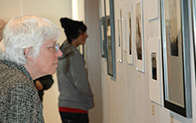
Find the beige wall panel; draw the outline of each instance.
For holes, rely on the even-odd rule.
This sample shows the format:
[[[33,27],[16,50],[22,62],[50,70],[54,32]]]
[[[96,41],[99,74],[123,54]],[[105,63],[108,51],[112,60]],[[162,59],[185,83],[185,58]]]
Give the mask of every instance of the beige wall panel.
[[[87,32],[89,36],[86,41],[86,57],[88,72],[88,79],[91,86],[92,91],[94,96],[94,101],[95,107],[91,110],[89,111],[89,115],[90,123],[103,123],[102,112],[102,93],[101,74],[101,51],[100,46],[99,27],[99,10],[98,12],[99,1],[97,0],[85,0],[85,22],[87,26]]]
[[[0,19],[4,19],[3,20],[7,21],[12,17],[16,15],[20,15],[21,14],[20,5],[20,0],[0,0]]]
[[[62,43],[65,39],[66,38],[62,28],[61,27],[59,19],[62,17],[67,17],[71,18],[72,17],[71,4],[71,0],[22,0],[23,7],[23,11],[24,15],[29,14],[37,15],[43,17],[47,18],[52,21],[58,26],[60,27],[62,31],[59,40],[57,41]]]

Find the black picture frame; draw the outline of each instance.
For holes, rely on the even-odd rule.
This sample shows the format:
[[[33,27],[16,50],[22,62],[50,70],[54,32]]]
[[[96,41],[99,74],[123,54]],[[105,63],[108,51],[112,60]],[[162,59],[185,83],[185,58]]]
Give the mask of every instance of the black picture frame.
[[[187,118],[192,118],[192,111],[191,88],[191,78],[190,55],[190,34],[189,36],[190,30],[190,25],[189,27],[190,22],[188,12],[189,2],[186,0],[177,0],[179,1],[173,0],[161,0],[160,4],[161,10],[161,28],[162,34],[161,32],[162,42],[162,57],[163,63],[162,61],[163,69],[163,79],[164,101],[164,107],[170,110]],[[171,49],[173,48],[178,48],[176,49]],[[175,45],[174,47],[172,46]]]

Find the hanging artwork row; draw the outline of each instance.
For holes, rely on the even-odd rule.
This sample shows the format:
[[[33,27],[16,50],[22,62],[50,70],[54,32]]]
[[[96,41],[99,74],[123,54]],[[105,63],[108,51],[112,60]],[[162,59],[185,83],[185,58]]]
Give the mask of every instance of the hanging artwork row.
[[[142,1],[135,4],[134,4],[130,2],[123,8],[123,10],[120,8],[116,9],[116,27],[116,40],[117,50],[116,48],[117,53],[116,54],[118,63],[122,63],[124,62],[122,61],[127,59],[128,64],[133,65],[134,65],[134,58],[136,58],[136,70],[137,70],[144,73],[145,70],[144,65],[145,61],[144,52],[144,46],[143,27],[143,5]],[[135,11],[133,11],[133,10],[133,5],[135,9]],[[135,56],[134,54],[134,50],[136,50]],[[128,55],[123,55],[126,54]]]
[[[196,0],[191,0],[192,10],[192,20],[190,20],[189,10],[189,6],[190,2],[186,0],[160,0],[160,18],[159,17],[158,7],[159,7],[157,0],[147,0],[153,3],[153,7],[155,11],[151,12],[147,12],[147,21],[153,21],[154,19],[161,19],[161,38],[154,37],[150,37],[144,42],[144,35],[143,0],[138,0],[140,1],[135,3],[130,2],[123,7],[115,8],[115,20],[114,17],[114,0],[101,0],[105,4],[101,6],[103,6],[104,10],[104,16],[100,17],[100,39],[102,57],[107,59],[107,67],[108,75],[116,78],[116,63],[121,64],[127,63],[135,67],[137,71],[145,73],[145,58],[147,59],[149,71],[149,79],[150,99],[160,105],[161,103],[161,78],[163,81],[164,103],[164,107],[185,117],[190,118],[192,117],[191,85],[191,69],[190,62],[191,64],[190,49],[190,33],[190,23],[193,19],[193,32],[194,56],[196,53]],[[159,92],[159,94],[155,94],[154,91]],[[115,51],[115,44],[116,46],[116,54]],[[144,43],[145,43],[146,47],[144,47]]]

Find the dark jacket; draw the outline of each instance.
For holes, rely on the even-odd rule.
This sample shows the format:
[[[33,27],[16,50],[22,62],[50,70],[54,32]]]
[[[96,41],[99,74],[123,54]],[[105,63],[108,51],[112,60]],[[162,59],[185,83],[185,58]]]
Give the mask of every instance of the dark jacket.
[[[35,80],[34,79],[34,84],[36,80],[39,80],[42,85],[43,85],[43,89],[42,90],[38,90],[38,94],[40,98],[41,101],[43,101],[44,90],[46,90],[50,88],[54,82],[52,76],[53,75],[48,75],[41,77]]]

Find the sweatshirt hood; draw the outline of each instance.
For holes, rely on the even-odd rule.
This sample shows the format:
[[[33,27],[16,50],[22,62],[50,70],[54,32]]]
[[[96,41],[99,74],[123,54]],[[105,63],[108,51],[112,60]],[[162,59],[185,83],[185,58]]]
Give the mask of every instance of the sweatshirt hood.
[[[65,41],[64,42],[60,47],[61,52],[62,50],[63,55],[62,56],[58,58],[60,60],[69,56],[73,53],[74,53],[72,47],[73,47],[72,44],[70,44],[67,40]]]

